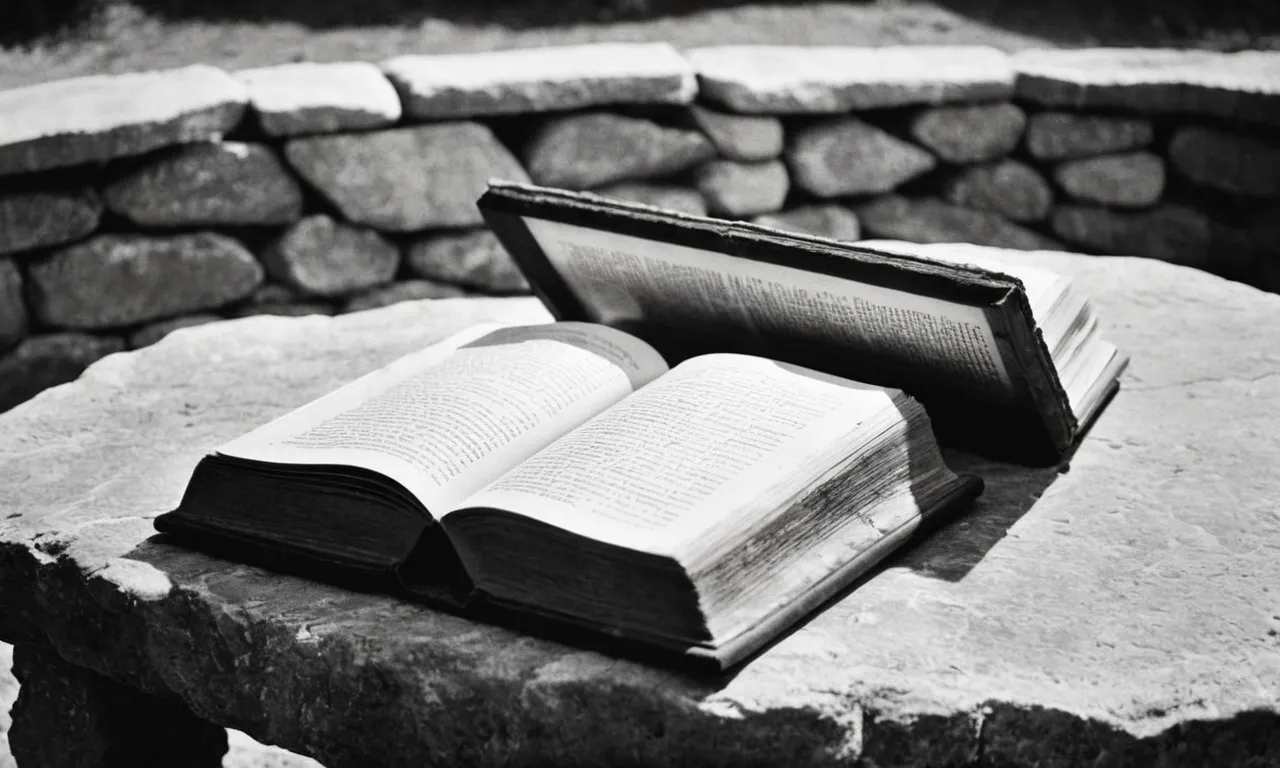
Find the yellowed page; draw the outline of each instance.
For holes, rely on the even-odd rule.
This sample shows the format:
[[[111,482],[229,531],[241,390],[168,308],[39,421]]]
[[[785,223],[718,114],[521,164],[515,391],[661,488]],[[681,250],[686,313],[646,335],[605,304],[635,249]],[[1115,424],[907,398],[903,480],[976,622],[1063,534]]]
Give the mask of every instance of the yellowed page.
[[[279,463],[349,465],[378,471],[401,483],[430,509],[444,509],[484,486],[555,439],[664,373],[667,365],[649,345],[625,333],[585,322],[503,328],[489,327],[468,331],[399,361],[221,447],[218,452],[240,458]]]

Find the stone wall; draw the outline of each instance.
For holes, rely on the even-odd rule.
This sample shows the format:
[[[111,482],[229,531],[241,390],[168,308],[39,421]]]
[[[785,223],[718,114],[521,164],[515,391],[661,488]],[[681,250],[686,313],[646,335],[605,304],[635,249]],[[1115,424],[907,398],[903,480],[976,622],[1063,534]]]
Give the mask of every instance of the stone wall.
[[[1155,50],[1029,51],[1012,56],[982,47],[817,48],[734,46],[679,52],[663,44],[605,44],[464,55],[402,57],[381,63],[295,64],[229,73],[210,67],[73,79],[0,93],[0,411],[70,378],[102,355],[150,344],[177,327],[250,315],[348,312],[409,299],[526,292],[527,285],[482,223],[474,202],[489,177],[524,180],[853,240],[866,237],[1139,255],[1187,264],[1278,292],[1280,284],[1280,53],[1225,54]]]

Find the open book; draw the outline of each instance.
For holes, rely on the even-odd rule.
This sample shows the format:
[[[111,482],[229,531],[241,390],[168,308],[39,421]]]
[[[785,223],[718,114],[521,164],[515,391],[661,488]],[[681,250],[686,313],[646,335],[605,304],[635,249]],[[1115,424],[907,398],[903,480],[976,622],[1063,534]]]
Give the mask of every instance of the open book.
[[[518,625],[529,619],[625,640],[728,667],[753,652],[865,572],[926,520],[979,493],[981,481],[955,475],[944,465],[922,405],[898,390],[870,386],[791,364],[738,354],[700,354],[671,368],[655,348],[633,335],[599,324],[563,322],[522,327],[477,327],[391,364],[218,448],[198,464],[179,508],[157,519],[156,527],[192,543],[270,567],[399,586],[436,605]]]

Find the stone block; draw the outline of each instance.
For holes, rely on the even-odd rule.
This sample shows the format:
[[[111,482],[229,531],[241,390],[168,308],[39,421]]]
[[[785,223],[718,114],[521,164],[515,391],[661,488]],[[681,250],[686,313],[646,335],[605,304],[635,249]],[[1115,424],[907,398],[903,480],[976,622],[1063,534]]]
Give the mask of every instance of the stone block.
[[[136,349],[148,346],[159,341],[173,331],[183,328],[196,326],[223,320],[221,316],[209,313],[198,313],[159,321],[145,325],[129,335],[128,344],[130,349]]]
[[[1148,211],[1122,212],[1099,207],[1067,205],[1059,206],[1053,213],[1052,226],[1055,233],[1064,240],[1082,245],[1102,254],[1141,256],[1201,268],[1208,268],[1211,249],[1211,223],[1207,216],[1196,210],[1182,205],[1166,204]]]
[[[1013,65],[1017,72],[1017,97],[1050,107],[1062,106],[1077,110],[1118,109],[1139,113],[1185,113],[1280,125],[1280,51],[1248,51],[1225,53],[1197,50],[1122,48],[1028,50],[1013,55]]]
[[[411,231],[435,227],[479,226],[483,221],[475,202],[491,177],[524,183],[529,180],[522,167],[486,126],[471,122],[450,122],[359,134],[308,137],[290,140],[284,150],[289,163],[340,210],[347,220],[389,231]]]
[[[856,215],[850,209],[834,204],[816,204],[796,207],[775,213],[758,216],[752,219],[753,223],[778,229],[823,237],[841,241],[852,241],[860,238],[860,225]]]
[[[23,280],[20,270],[12,259],[0,258],[0,353],[8,349],[23,339],[28,334],[29,320],[24,297]]]
[[[1280,197],[1280,143],[1269,141],[1257,136],[1241,134],[1206,126],[1192,126],[1179,129],[1170,140],[1169,153],[1171,163],[1180,174],[1194,182],[1235,194],[1271,197]]]
[[[1149,152],[1134,152],[1063,161],[1053,169],[1053,176],[1057,184],[1072,197],[1078,200],[1118,207],[1146,207],[1155,203],[1161,196],[1165,183],[1165,169],[1163,159]]]
[[[787,114],[792,113],[833,113],[917,104],[1006,100],[1013,92],[1013,70],[1006,54],[993,48],[977,46],[919,46],[851,47],[732,45],[694,49],[685,53],[697,73],[701,99],[741,113]]]
[[[301,62],[236,71],[233,75],[247,86],[248,101],[263,131],[270,136],[290,136],[371,130],[392,125],[401,118],[402,106],[396,90],[376,66],[365,62],[342,62],[332,63]]]
[[[171,70],[129,74],[87,76],[0,91],[0,156],[0,176],[109,160],[118,157],[141,154],[167,145],[218,139],[239,123],[248,97],[243,84],[221,70],[205,65],[195,65]]]
[[[745,162],[753,162],[774,159],[780,155],[784,146],[784,131],[782,123],[778,118],[770,116],[728,114],[694,104],[689,111],[694,124],[706,134],[720,155],[727,159]]]
[[[872,237],[901,240],[918,243],[950,242],[992,246],[1020,250],[1061,250],[1060,243],[991,212],[968,208],[929,198],[911,199],[898,195],[886,195],[859,206],[855,210],[865,234]]]
[[[341,309],[342,313],[356,312],[383,307],[402,302],[411,301],[460,297],[468,295],[467,291],[457,286],[425,280],[406,280],[375,288],[350,298]]]
[[[91,363],[105,356],[125,349],[125,342],[120,338],[79,333],[54,333],[29,337],[6,353],[0,354],[0,412],[8,410],[46,389],[75,379]]]
[[[692,100],[697,89],[693,72],[687,61],[670,44],[617,42],[438,55],[412,55],[398,57],[382,63],[382,68],[401,96],[408,117],[431,120],[568,110],[608,104],[685,104]]]
[[[757,163],[744,163],[727,160],[716,160],[699,167],[696,173],[696,183],[710,213],[716,216],[741,218],[778,211],[783,207],[790,184],[785,164],[780,159]]]
[[[209,142],[182,146],[160,152],[133,169],[123,173],[104,188],[103,197],[108,209],[142,226],[167,227],[217,225],[267,225],[291,223],[301,217],[303,206],[302,188],[272,148],[266,145],[235,142]]]
[[[914,116],[910,124],[910,132],[913,138],[935,153],[943,161],[956,164],[983,162],[1004,157],[1016,147],[1023,134],[1027,118],[1020,108],[1009,103],[970,105],[949,105],[924,109]]]
[[[1041,160],[1056,160],[1080,158],[1144,148],[1152,142],[1155,133],[1151,121],[1143,118],[1082,114],[1054,111],[1031,114],[1026,130],[1026,148],[1032,156]]]
[[[204,232],[163,237],[115,234],[99,235],[84,242],[61,249],[30,265],[28,290],[33,316],[49,326],[73,329],[100,329],[127,326],[175,315],[187,314],[222,306],[248,296],[263,281],[263,268],[239,242],[224,235]]]
[[[529,175],[539,184],[576,189],[586,189],[624,181],[649,179],[677,173],[712,158],[716,153],[709,140],[699,131],[665,126],[646,119],[603,112],[595,112],[554,118],[539,127],[525,147],[523,155]]]
[[[961,169],[942,183],[942,195],[945,200],[958,205],[997,213],[1012,221],[1021,222],[1041,221],[1048,216],[1054,197],[1048,181],[1035,169],[1017,160],[1005,159],[997,162],[971,166]]]
[[[523,274],[496,236],[486,228],[469,232],[433,234],[411,243],[407,248],[406,261],[409,272],[418,277],[432,281],[463,286],[483,292],[499,294],[529,293],[529,286]]]
[[[890,191],[907,181],[933,169],[937,165],[933,155],[912,143],[897,138],[878,128],[853,117],[824,119],[797,131],[785,152],[794,185],[816,196],[826,198],[850,195],[883,193]]]
[[[95,190],[86,186],[63,186],[38,184],[22,186],[0,194],[0,255],[11,254],[71,242],[87,236],[97,228],[102,211],[102,203]]]
[[[706,203],[701,194],[696,189],[670,184],[659,184],[640,182],[624,182],[592,190],[596,194],[625,201],[647,205],[696,216],[705,216],[707,212]]]
[[[392,281],[401,261],[398,248],[374,230],[356,227],[336,221],[324,214],[314,214],[291,226],[265,248],[261,255],[261,261],[272,279],[306,296],[337,297],[357,292]]]

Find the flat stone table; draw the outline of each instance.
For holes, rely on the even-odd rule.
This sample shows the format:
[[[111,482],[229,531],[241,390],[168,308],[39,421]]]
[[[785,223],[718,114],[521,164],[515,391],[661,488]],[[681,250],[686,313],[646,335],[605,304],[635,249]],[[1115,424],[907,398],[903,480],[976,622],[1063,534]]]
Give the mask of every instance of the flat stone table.
[[[737,672],[721,679],[697,679],[463,620],[405,602],[284,577],[152,541],[152,517],[176,505],[195,460],[212,447],[387,361],[480,319],[515,321],[545,317],[531,299],[426,302],[330,319],[257,318],[178,332],[150,349],[105,358],[74,384],[54,389],[0,418],[0,638],[17,644],[14,667],[22,682],[10,741],[21,766],[218,765],[225,725],[318,759],[327,766],[699,764],[825,765],[1270,766],[1280,759],[1280,297],[1155,261],[1040,254],[1027,259],[1075,275],[1095,299],[1112,337],[1135,356],[1124,387],[1063,474],[951,455],[956,466],[985,475],[990,489],[974,510],[888,562],[877,574]]]

